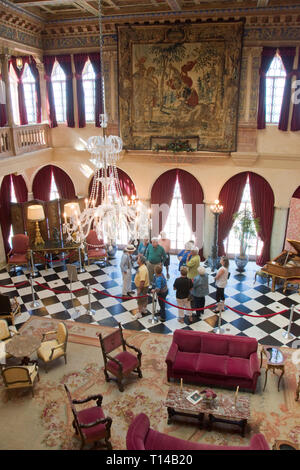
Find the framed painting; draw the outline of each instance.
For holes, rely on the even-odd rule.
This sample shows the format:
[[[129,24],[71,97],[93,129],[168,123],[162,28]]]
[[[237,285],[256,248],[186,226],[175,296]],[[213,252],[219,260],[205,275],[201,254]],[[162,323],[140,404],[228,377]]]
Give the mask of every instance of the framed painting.
[[[239,85],[243,28],[243,22],[238,22],[168,25],[142,25],[118,26],[119,102],[120,129],[125,149],[151,149],[154,141],[170,139],[183,139],[187,136],[193,136],[198,145],[195,150],[227,152],[236,151],[237,124]]]

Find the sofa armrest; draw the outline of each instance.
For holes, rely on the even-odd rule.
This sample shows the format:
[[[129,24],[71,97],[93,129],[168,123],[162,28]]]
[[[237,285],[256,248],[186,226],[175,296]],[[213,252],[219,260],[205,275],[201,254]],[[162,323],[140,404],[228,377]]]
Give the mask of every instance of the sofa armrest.
[[[135,417],[131,423],[128,429],[126,439],[126,446],[127,450],[145,450],[145,442],[150,426],[150,422],[148,416],[143,413],[141,413]]]
[[[270,448],[263,434],[259,433],[254,435],[253,435],[250,441],[250,446],[248,447],[252,450],[270,450]]]
[[[176,356],[178,351],[178,345],[174,342],[173,341],[168,352],[165,362],[166,362],[169,367],[169,365],[171,366],[175,361]]]
[[[255,352],[250,355],[250,368],[253,378],[255,375],[259,376],[260,374],[259,360],[258,357],[257,352]]]

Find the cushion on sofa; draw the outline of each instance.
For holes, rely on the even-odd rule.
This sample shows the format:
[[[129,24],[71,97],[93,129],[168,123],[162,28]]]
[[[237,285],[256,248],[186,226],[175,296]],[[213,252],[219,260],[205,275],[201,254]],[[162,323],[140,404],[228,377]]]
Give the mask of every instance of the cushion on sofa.
[[[230,377],[244,378],[248,379],[252,379],[252,374],[250,370],[250,361],[247,359],[236,357],[228,357],[227,368],[227,376]]]
[[[201,336],[198,332],[188,331],[175,330],[173,337],[173,340],[178,346],[179,351],[189,352],[194,353],[192,352],[196,352],[196,353],[201,351]]]
[[[198,359],[196,367],[196,374],[212,375],[216,375],[227,376],[227,366],[228,356],[223,356],[221,357],[217,355],[211,354],[201,353],[198,355]]]
[[[228,353],[228,341],[226,337],[224,337],[210,333],[204,333],[203,335],[202,333],[201,349],[201,353],[213,354],[218,355],[227,355]]]
[[[239,357],[247,359],[250,357],[250,354],[257,351],[258,343],[256,339],[255,338],[235,337],[231,336],[229,343],[228,356],[237,357]]]
[[[195,353],[191,353],[183,352],[178,351],[175,361],[173,364],[173,370],[175,374],[188,374],[188,375],[192,374],[194,375],[196,370],[197,362],[198,362],[199,354]]]

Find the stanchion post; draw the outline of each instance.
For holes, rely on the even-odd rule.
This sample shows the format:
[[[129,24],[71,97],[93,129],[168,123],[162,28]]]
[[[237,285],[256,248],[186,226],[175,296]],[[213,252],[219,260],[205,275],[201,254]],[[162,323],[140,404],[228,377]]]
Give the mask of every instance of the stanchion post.
[[[219,314],[218,323],[218,327],[214,328],[213,331],[214,333],[219,334],[224,334],[224,330],[225,331],[221,326],[222,311],[220,309]]]
[[[295,305],[293,304],[290,309],[290,316],[289,321],[288,330],[283,332],[282,335],[285,339],[293,339],[296,337],[290,332],[291,328],[291,325],[293,320],[293,316],[295,307]]]
[[[154,324],[158,323],[158,320],[156,316],[156,308],[157,298],[157,294],[158,293],[154,292],[152,298],[152,313],[151,317],[148,321],[149,323]]]
[[[81,255],[81,246],[78,247],[79,264],[79,273],[84,273],[85,271],[84,267],[82,266]]]
[[[34,251],[30,250],[30,254],[31,266],[32,270],[31,268],[31,276],[34,277],[38,276],[38,272],[35,268],[35,266],[33,258],[33,252]]]
[[[88,306],[87,313],[91,315],[97,314],[95,310],[91,308],[91,304],[90,291],[90,285],[88,282],[87,286],[88,296]]]
[[[31,274],[30,277],[31,288],[32,296],[32,303],[30,305],[31,308],[36,308],[40,307],[40,302],[37,300],[35,300],[35,295],[33,287],[33,279]]]

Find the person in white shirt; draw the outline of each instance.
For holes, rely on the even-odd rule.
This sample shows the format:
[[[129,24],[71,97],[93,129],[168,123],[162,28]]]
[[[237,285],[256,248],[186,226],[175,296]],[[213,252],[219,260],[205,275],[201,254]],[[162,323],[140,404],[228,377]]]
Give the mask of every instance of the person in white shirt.
[[[228,274],[229,260],[226,256],[222,256],[220,260],[221,266],[217,272],[215,280],[216,282],[216,300],[218,304],[216,310],[215,308],[214,313],[217,313],[221,311],[224,311],[224,303],[225,299],[224,290],[227,284],[228,278]]]

